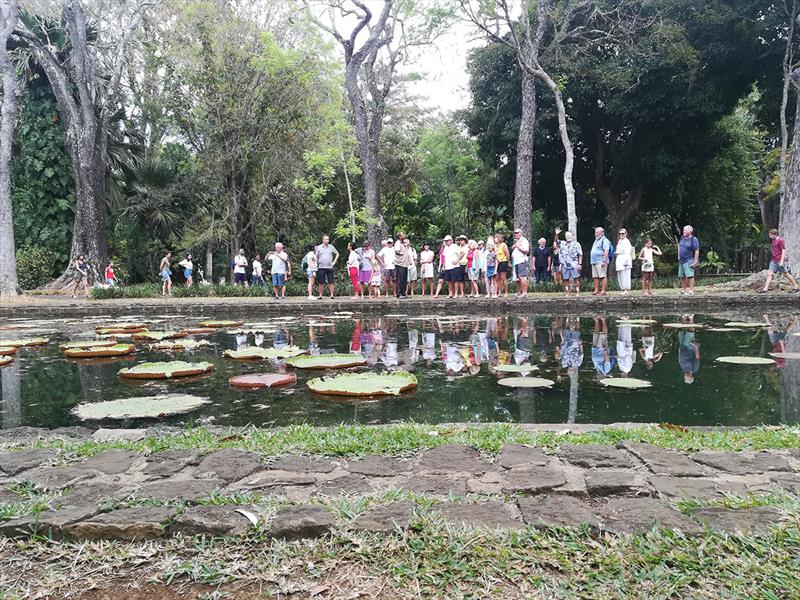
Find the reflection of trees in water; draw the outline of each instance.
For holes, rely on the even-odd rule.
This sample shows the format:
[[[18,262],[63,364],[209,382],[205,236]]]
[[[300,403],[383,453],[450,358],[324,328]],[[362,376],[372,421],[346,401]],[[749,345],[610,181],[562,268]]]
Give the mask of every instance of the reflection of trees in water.
[[[780,385],[781,423],[794,424],[800,422],[800,360],[786,359],[783,367],[780,371]],[[800,336],[791,335],[800,331],[800,325],[794,324],[787,333],[784,343],[786,352],[800,352]]]
[[[514,392],[514,396],[519,406],[519,423],[536,423],[536,402],[535,395],[531,389],[516,389]]]
[[[20,364],[19,360],[14,360],[11,364],[0,370],[0,377],[2,377],[2,411],[0,411],[0,417],[2,417],[2,429],[8,429],[20,426],[22,422],[21,395],[21,385]]]
[[[576,420],[578,404],[579,382],[579,374],[578,369],[574,369],[569,374],[570,380],[569,403],[569,407],[567,419],[567,424],[574,424]]]
[[[97,402],[111,399],[111,396],[106,393],[106,386],[104,383],[104,365],[81,364],[77,367],[83,400],[87,402]]]

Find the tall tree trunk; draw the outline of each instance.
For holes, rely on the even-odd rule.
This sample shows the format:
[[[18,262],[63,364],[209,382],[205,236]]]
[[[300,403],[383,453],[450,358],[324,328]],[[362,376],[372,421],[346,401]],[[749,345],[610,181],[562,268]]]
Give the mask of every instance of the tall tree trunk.
[[[19,87],[16,70],[9,55],[7,47],[8,41],[16,26],[19,14],[18,0],[0,1],[0,68],[3,80],[3,94],[0,118],[0,297],[17,295],[19,291],[16,264],[13,222],[13,210],[11,194],[11,168],[13,140],[19,117]]]
[[[796,69],[791,73],[792,81],[796,89],[796,111],[791,155],[786,174],[786,188],[780,211],[780,231],[785,240],[788,259],[791,264],[800,264],[800,135],[800,90],[800,69]]]
[[[785,193],[786,185],[786,164],[789,141],[787,117],[788,101],[792,75],[791,71],[794,57],[794,35],[796,23],[798,16],[798,0],[792,0],[791,9],[791,14],[787,14],[789,20],[783,65],[783,85],[782,89],[780,117],[781,140],[779,174],[779,198],[782,202]]]
[[[0,416],[2,421],[2,429],[8,429],[18,427],[22,425],[21,395],[21,362],[17,359],[7,366],[3,368],[0,375],[2,388]]]
[[[210,283],[214,284],[213,271],[213,249],[211,243],[206,244],[205,259],[205,276]]]
[[[532,182],[533,178],[533,152],[536,114],[536,99],[535,76],[523,70],[522,85],[522,105],[521,117],[517,143],[517,156],[514,204],[514,222],[515,228],[520,228],[527,239],[532,240],[532,230],[531,218],[533,198]]]

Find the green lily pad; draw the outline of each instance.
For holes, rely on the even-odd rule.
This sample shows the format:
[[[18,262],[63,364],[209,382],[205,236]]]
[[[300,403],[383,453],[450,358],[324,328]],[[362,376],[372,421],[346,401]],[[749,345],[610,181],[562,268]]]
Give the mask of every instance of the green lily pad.
[[[678,329],[694,329],[703,328],[704,326],[703,324],[689,323],[664,323],[663,327],[667,328]]]
[[[746,328],[761,328],[770,326],[764,322],[743,322],[745,321],[739,322],[731,322],[725,323],[725,327]]]
[[[294,346],[288,346],[283,348],[271,348],[249,347],[238,350],[226,350],[223,355],[227,358],[242,360],[257,360],[270,359],[274,360],[295,357],[305,354],[307,350]]]
[[[38,337],[36,338],[31,338],[8,340],[0,340],[0,346],[7,347],[29,347],[47,345],[50,339],[42,337]]]
[[[384,396],[389,395],[396,396],[407,390],[417,387],[417,378],[411,373],[404,371],[377,373],[370,372],[364,373],[344,373],[333,376],[316,378],[307,382],[307,387],[316,393],[349,396]]]
[[[78,404],[72,411],[80,420],[120,419],[139,418],[155,418],[164,415],[172,415],[190,412],[211,402],[208,398],[186,395],[171,394],[167,395],[133,398],[128,398],[102,402]]]
[[[299,369],[325,369],[344,368],[367,365],[367,361],[363,356],[356,354],[322,354],[318,355],[310,355],[293,357],[286,360],[286,364]]]
[[[498,379],[498,384],[506,387],[519,388],[548,388],[554,385],[554,381],[549,379],[536,377],[510,377],[506,378]]]
[[[745,330],[741,328],[725,327],[714,327],[712,328],[706,328],[705,331],[714,332],[741,332]]]
[[[111,327],[99,327],[95,330],[98,336],[111,336],[115,335],[124,336],[130,336],[134,334],[148,331],[147,327],[143,326],[139,328]]]
[[[649,381],[633,378],[607,378],[600,380],[601,384],[608,387],[613,387],[631,389],[639,389],[652,387],[652,385]]]
[[[503,373],[526,373],[538,370],[538,366],[530,364],[523,364],[519,365],[513,364],[505,364],[501,365],[494,367],[495,371]]]
[[[292,373],[263,373],[261,374],[248,374],[231,377],[229,380],[229,384],[234,387],[252,389],[270,388],[276,386],[291,385],[297,381],[297,376]]]
[[[119,377],[134,379],[166,379],[184,377],[198,375],[210,372],[214,370],[214,365],[208,362],[191,363],[183,361],[171,361],[169,362],[150,362],[142,363],[133,367],[122,369],[118,372]]]
[[[244,325],[244,321],[228,320],[207,320],[199,323],[199,326],[205,328],[222,328],[239,327]]]
[[[724,356],[714,359],[718,362],[745,365],[770,365],[776,362],[772,359],[762,357],[746,356]]]
[[[88,341],[75,341],[69,342],[59,345],[59,350],[64,351],[74,349],[109,347],[113,346],[118,343],[114,340],[90,340]]]
[[[204,347],[208,347],[212,344],[206,340],[177,340],[175,341],[165,341],[159,342],[150,346],[151,349],[158,350],[175,352],[184,351],[189,351]]]
[[[770,356],[780,359],[796,360],[800,359],[800,352],[769,352]]]
[[[136,330],[145,330],[149,327],[146,323],[140,322],[127,322],[121,321],[112,324],[98,325],[96,326],[96,330],[106,329],[125,330],[129,331]]]
[[[64,354],[69,358],[101,358],[121,356],[131,354],[135,349],[134,344],[116,344],[112,346],[83,347],[66,349]]]

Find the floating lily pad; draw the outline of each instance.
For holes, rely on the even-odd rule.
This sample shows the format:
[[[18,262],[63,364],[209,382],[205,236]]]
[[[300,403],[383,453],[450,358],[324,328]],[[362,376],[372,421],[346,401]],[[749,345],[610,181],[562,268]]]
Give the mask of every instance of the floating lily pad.
[[[130,336],[137,333],[148,332],[148,327],[134,328],[108,327],[96,328],[97,335],[102,336],[116,335],[123,336]]]
[[[613,387],[631,389],[639,389],[652,387],[652,385],[649,381],[633,378],[607,378],[599,380],[601,384],[608,387]]]
[[[244,321],[228,320],[207,320],[199,323],[200,326],[204,328],[212,328],[216,329],[223,328],[238,327],[244,325]]]
[[[643,325],[654,324],[658,322],[653,319],[618,319],[617,322],[619,324]]]
[[[0,356],[0,367],[4,367],[11,364],[13,362],[14,358],[13,356]]]
[[[356,354],[322,354],[318,355],[299,356],[287,359],[285,363],[299,369],[323,369],[344,368],[367,365],[367,361],[363,356]]]
[[[780,359],[800,360],[800,352],[769,352],[770,356]]]
[[[42,346],[49,343],[49,338],[38,337],[36,338],[31,338],[8,340],[0,340],[0,346],[7,347],[27,347]]]
[[[714,359],[718,362],[745,365],[769,365],[774,364],[774,360],[769,358],[750,356],[724,356]]]
[[[13,346],[0,346],[0,356],[11,356],[17,353],[18,348]]]
[[[228,358],[243,360],[251,360],[270,359],[274,360],[295,357],[305,354],[307,350],[294,346],[288,346],[283,348],[271,348],[249,347],[238,350],[226,350],[223,355]]]
[[[297,377],[294,373],[264,373],[262,374],[251,374],[235,376],[229,379],[229,384],[234,387],[256,389],[295,384]]]
[[[744,322],[746,321],[739,322],[736,321],[732,322],[725,323],[725,327],[746,328],[761,328],[770,326],[766,323],[757,321],[753,322]]]
[[[666,328],[679,329],[692,329],[703,328],[704,326],[703,324],[689,323],[666,323],[662,326]]]
[[[548,388],[554,385],[554,381],[549,379],[536,377],[510,377],[497,380],[499,384],[506,387],[519,388]]]
[[[142,363],[133,367],[122,369],[118,372],[119,377],[134,379],[167,379],[192,376],[207,373],[214,370],[214,365],[208,362],[191,363],[183,361],[172,361],[168,362],[150,362]]]
[[[745,330],[741,328],[725,327],[714,327],[712,328],[706,328],[705,331],[712,332],[741,332]]]
[[[211,402],[208,398],[186,395],[170,394],[157,396],[130,398],[101,402],[80,404],[71,411],[81,420],[119,419],[140,418],[153,418],[190,412]]]
[[[197,335],[215,333],[217,329],[208,327],[191,327],[183,329],[183,332],[189,335]]]
[[[365,373],[344,373],[333,376],[315,378],[307,382],[307,386],[311,391],[322,394],[372,397],[377,396],[398,395],[417,386],[417,378],[411,373],[404,371],[376,373],[371,372]]]
[[[516,373],[526,373],[538,370],[538,366],[530,364],[522,364],[518,365],[514,364],[505,364],[503,365],[498,365],[494,367],[495,371],[499,372]]]
[[[59,350],[64,351],[75,349],[110,347],[118,343],[114,340],[88,340],[86,341],[72,341],[59,345]]]
[[[182,331],[148,331],[144,332],[133,334],[133,339],[139,341],[158,341],[183,338],[188,336],[187,332]]]
[[[148,326],[146,323],[140,322],[126,322],[122,321],[120,322],[116,322],[112,324],[97,325],[95,330],[107,329],[111,329],[134,332],[134,330],[147,330]]]
[[[123,356],[130,354],[135,350],[134,344],[116,344],[111,346],[84,347],[76,348],[72,348],[65,350],[65,355],[70,358],[99,358]]]
[[[150,348],[155,350],[170,351],[189,351],[204,347],[208,347],[212,344],[206,340],[185,340],[181,339],[176,341],[163,341],[151,345]]]

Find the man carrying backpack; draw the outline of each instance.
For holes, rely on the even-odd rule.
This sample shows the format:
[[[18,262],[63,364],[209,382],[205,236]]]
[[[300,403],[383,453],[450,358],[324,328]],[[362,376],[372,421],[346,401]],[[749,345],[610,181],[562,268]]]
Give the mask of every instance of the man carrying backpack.
[[[607,282],[607,270],[613,248],[611,243],[605,235],[603,227],[595,227],[595,240],[592,246],[590,257],[594,287],[593,295],[606,296]]]

